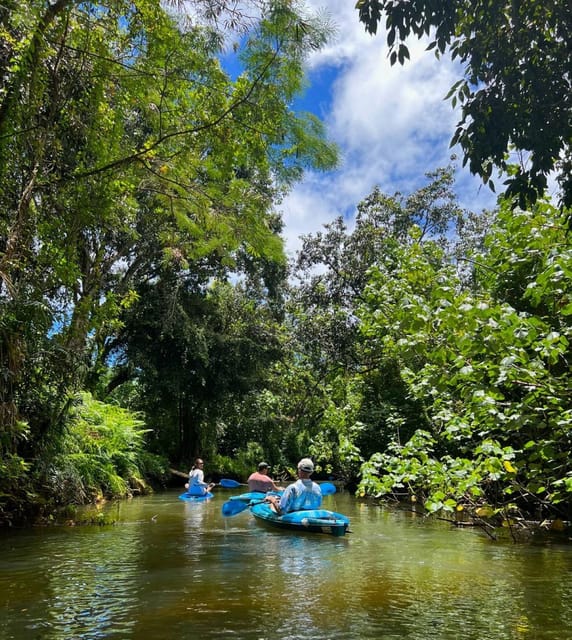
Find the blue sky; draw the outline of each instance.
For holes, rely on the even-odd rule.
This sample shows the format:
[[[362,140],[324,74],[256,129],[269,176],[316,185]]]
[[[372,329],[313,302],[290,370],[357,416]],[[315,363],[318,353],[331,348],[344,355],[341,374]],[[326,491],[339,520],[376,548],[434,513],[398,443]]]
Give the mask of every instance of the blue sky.
[[[351,226],[356,205],[377,185],[386,193],[409,193],[426,183],[425,173],[450,164],[451,153],[456,153],[458,167],[456,190],[462,207],[475,211],[493,207],[497,197],[466,169],[461,169],[461,150],[448,147],[460,114],[444,98],[453,83],[461,77],[461,70],[446,59],[437,60],[432,52],[426,52],[424,43],[412,40],[408,43],[412,59],[404,66],[389,66],[383,33],[370,37],[359,22],[353,0],[328,0],[327,7],[323,2],[308,0],[306,5],[313,10],[326,9],[337,28],[337,35],[326,48],[312,55],[308,62],[309,90],[294,106],[313,112],[325,122],[329,139],[337,143],[341,151],[340,168],[328,173],[308,173],[279,207],[284,219],[286,250],[291,257],[301,245],[300,235],[319,231],[324,224],[343,214]]]

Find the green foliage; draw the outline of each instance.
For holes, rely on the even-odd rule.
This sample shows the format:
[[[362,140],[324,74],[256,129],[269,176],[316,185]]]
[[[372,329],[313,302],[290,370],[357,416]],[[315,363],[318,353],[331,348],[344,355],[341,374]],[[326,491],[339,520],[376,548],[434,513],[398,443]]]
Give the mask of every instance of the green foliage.
[[[44,480],[42,491],[49,495],[54,496],[58,504],[81,504],[92,501],[100,497],[114,498],[130,496],[134,494],[150,491],[146,479],[155,476],[155,480],[165,475],[167,465],[157,457],[153,457],[145,452],[145,439],[148,431],[140,417],[120,407],[96,401],[88,394],[83,394],[55,456],[43,470]]]
[[[422,403],[430,429],[417,433],[403,448],[395,444],[391,454],[376,455],[364,469],[363,491],[385,493],[402,487],[427,499],[427,507],[432,510],[484,500],[494,504],[515,503],[525,511],[548,508],[570,501],[568,490],[571,405],[569,392],[570,324],[566,306],[570,295],[569,280],[556,275],[567,268],[569,243],[566,231],[566,214],[543,202],[530,211],[514,211],[505,203],[488,237],[486,253],[476,257],[479,293],[466,291],[451,266],[436,267],[431,257],[415,246],[402,248],[398,268],[390,280],[382,269],[374,269],[360,316],[364,333],[385,358],[396,358],[410,393]]]
[[[12,453],[4,453],[0,458],[0,526],[7,524],[12,524],[24,518],[30,499],[34,496],[32,484],[29,480],[29,464],[21,457]]]
[[[195,285],[191,277],[181,274],[177,279],[167,272],[156,283],[140,288],[140,302],[133,306],[125,316],[125,329],[121,335],[124,351],[123,356],[138,372],[137,404],[159,428],[151,441],[155,451],[166,451],[173,461],[189,463],[197,454],[210,459],[225,438],[226,424],[242,423],[240,403],[255,390],[264,387],[270,365],[281,355],[277,325],[268,307],[252,299],[248,291],[215,281],[209,288]],[[234,427],[235,439],[242,446],[255,439],[256,435]],[[231,453],[234,448],[233,439],[222,447],[221,453]]]
[[[267,458],[263,447],[257,442],[247,442],[242,444],[241,448],[236,451],[235,455],[230,456],[218,454],[209,459],[209,466],[215,469],[221,477],[226,477],[237,478],[244,482],[252,472],[257,469],[257,466],[260,461]]]
[[[335,166],[337,153],[317,119],[291,110],[292,101],[304,86],[304,59],[329,38],[330,28],[321,17],[300,14],[291,2],[253,3],[263,9],[260,19],[248,21],[242,8],[219,3],[216,16],[236,15],[244,28],[234,50],[243,70],[236,79],[222,68],[223,36],[196,21],[191,24],[156,0],[45,3],[35,0],[7,5],[1,14],[0,102],[0,436],[7,435],[2,454],[51,463],[68,424],[69,398],[86,387],[102,398],[125,382],[132,386],[122,397],[135,406],[144,384],[134,384],[135,364],[123,360],[127,324],[143,307],[137,298],[167,273],[187,287],[188,298],[202,299],[212,281],[244,275],[263,303],[271,297],[277,311],[286,267],[280,221],[273,207],[308,167],[323,169]],[[163,388],[176,390],[164,400],[181,399],[182,415],[156,401],[154,408],[163,450],[178,446],[176,434],[184,432],[187,451],[204,443],[217,417],[207,411],[228,401],[230,382],[238,382],[237,394],[256,382],[273,341],[261,335],[238,323],[234,334],[217,343],[217,331],[230,323],[221,313],[211,331],[199,315],[188,314],[180,335],[165,335],[162,368],[146,358],[133,359],[148,366],[146,381],[168,373]],[[103,456],[97,466],[83,448],[45,474],[51,487],[70,482],[66,495],[81,491],[84,477],[116,494],[124,491],[114,474],[129,474],[133,460],[118,449],[112,460]],[[183,366],[192,361],[217,382],[215,371],[238,361],[240,371],[205,390],[203,376],[184,376],[164,362],[184,343],[194,351],[171,361]],[[30,425],[26,443],[14,436],[18,420]],[[187,424],[198,416],[197,440]],[[209,13],[209,4],[197,0],[194,6]],[[109,362],[119,365],[110,377]]]
[[[360,464],[363,460],[359,449],[356,444],[362,431],[366,427],[358,419],[362,401],[361,385],[357,379],[352,379],[348,381],[337,379],[326,389],[327,397],[327,404],[317,425],[317,429],[309,447],[309,452],[316,464],[316,470],[329,474],[335,473],[344,478],[352,479],[357,476]]]
[[[64,514],[70,505],[79,505],[105,498],[132,496],[150,491],[152,482],[157,485],[166,478],[168,465],[164,459],[150,454],[145,450],[148,431],[139,416],[119,407],[95,401],[89,394],[82,394],[75,404],[65,425],[57,436],[53,432],[51,441],[44,444],[41,457],[34,461],[26,461],[18,455],[4,452],[0,461],[0,524],[15,524],[53,517],[56,512]],[[24,424],[17,424],[18,436],[26,441],[30,429]]]
[[[359,0],[356,4],[360,19],[369,33],[375,34],[380,23],[384,21],[391,64],[403,64],[410,57],[406,42],[410,36],[429,39],[428,48],[439,57],[447,52],[464,67],[463,77],[452,86],[448,94],[453,106],[461,104],[462,114],[451,143],[459,143],[472,172],[491,184],[492,169],[496,166],[508,173],[508,196],[518,196],[521,207],[534,202],[546,192],[548,174],[554,171],[561,185],[563,206],[572,206],[571,152],[572,130],[572,96],[569,73],[572,63],[569,44],[571,19],[569,3],[563,2],[546,3],[538,0],[474,2],[470,0],[455,0],[444,4],[418,0],[397,3],[392,0]],[[510,169],[508,155],[514,148],[529,155],[527,164]]]
[[[449,96],[464,109],[456,134],[471,168],[488,182],[495,164],[511,173],[510,189],[536,206],[522,209],[504,202],[496,219],[462,213],[454,197],[452,168],[429,173],[427,185],[408,196],[383,194],[376,188],[360,204],[353,232],[341,218],[305,240],[292,273],[299,281],[289,287],[281,221],[274,207],[306,168],[325,169],[336,166],[336,148],[325,140],[323,125],[314,117],[289,108],[303,87],[305,58],[327,41],[332,29],[321,16],[305,15],[294,2],[251,3],[263,8],[260,20],[245,21],[236,47],[242,71],[233,78],[220,65],[222,34],[195,24],[185,27],[154,0],[97,4],[69,2],[11,3],[1,16],[0,103],[0,521],[11,522],[33,502],[43,514],[54,506],[146,491],[149,478],[164,478],[166,463],[150,451],[187,464],[198,453],[209,460],[209,471],[244,478],[262,457],[289,473],[298,458],[312,454],[320,470],[354,481],[362,470],[361,494],[402,493],[423,500],[429,512],[470,507],[569,514],[572,492],[570,375],[572,253],[566,215],[538,198],[548,173],[556,168],[569,198],[570,91],[562,92],[567,59],[564,9],[531,2],[470,6],[462,1],[424,11],[424,3],[358,2],[362,18],[373,32],[385,11],[392,62],[407,60],[406,36],[429,34],[439,55],[447,50],[466,64],[466,75]],[[528,169],[510,168],[504,155],[513,144],[532,153]],[[86,387],[97,394],[74,406],[77,390]],[[212,3],[196,0],[195,7],[209,12]]]
[[[314,454],[349,480],[356,480],[359,457],[367,458],[396,435],[406,440],[419,424],[421,409],[417,400],[408,397],[395,358],[380,356],[374,336],[362,330],[356,312],[364,298],[371,269],[377,267],[389,283],[393,281],[394,271],[398,269],[403,246],[422,251],[431,261],[431,269],[427,275],[445,260],[446,254],[433,247],[450,248],[447,236],[459,223],[463,216],[452,189],[454,181],[454,170],[450,167],[427,174],[427,184],[408,196],[397,193],[389,197],[376,188],[358,206],[355,228],[350,232],[341,218],[324,226],[324,231],[306,237],[296,262],[296,274],[300,281],[290,300],[289,311],[294,341],[289,371],[299,384],[292,384],[290,396],[298,402],[292,408],[298,428],[307,432]],[[382,309],[377,309],[378,321],[383,323]]]

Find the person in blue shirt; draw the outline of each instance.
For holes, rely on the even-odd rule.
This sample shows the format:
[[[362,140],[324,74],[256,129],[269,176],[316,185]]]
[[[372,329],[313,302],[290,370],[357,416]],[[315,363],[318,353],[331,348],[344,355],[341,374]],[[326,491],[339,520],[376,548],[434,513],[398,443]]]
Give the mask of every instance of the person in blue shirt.
[[[320,508],[322,501],[322,493],[319,485],[311,480],[310,478],[314,470],[314,465],[311,459],[307,458],[303,458],[297,465],[298,480],[286,488],[281,496],[267,496],[265,500],[270,503],[272,508],[280,515],[294,511],[316,509]]]

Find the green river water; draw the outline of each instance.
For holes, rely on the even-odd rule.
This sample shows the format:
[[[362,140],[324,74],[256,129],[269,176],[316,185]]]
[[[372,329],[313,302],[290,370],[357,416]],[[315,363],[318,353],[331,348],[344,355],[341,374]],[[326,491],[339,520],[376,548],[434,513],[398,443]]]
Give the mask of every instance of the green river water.
[[[247,511],[229,519],[221,516],[221,504],[236,491],[218,490],[211,502],[194,504],[178,500],[178,492],[169,492],[108,506],[119,520],[112,526],[59,527],[0,532],[0,640],[122,639],[359,640],[363,639],[456,640],[572,640],[572,548],[564,539],[560,542],[524,544],[491,541],[478,530],[457,528],[408,513],[360,503],[347,493],[326,497],[324,507],[347,514],[351,519],[351,533],[342,538],[318,534],[299,534],[270,529],[257,523]]]

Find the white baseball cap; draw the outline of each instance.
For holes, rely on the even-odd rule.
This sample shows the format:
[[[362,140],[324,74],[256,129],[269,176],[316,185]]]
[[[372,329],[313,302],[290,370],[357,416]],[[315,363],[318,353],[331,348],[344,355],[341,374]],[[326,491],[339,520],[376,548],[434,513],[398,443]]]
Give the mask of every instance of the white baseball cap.
[[[304,458],[299,461],[298,465],[298,469],[303,471],[312,473],[314,470],[314,464],[312,460],[308,458]]]

